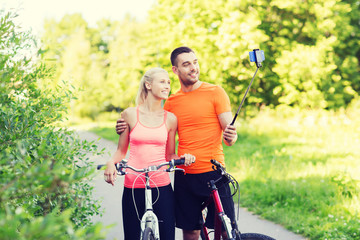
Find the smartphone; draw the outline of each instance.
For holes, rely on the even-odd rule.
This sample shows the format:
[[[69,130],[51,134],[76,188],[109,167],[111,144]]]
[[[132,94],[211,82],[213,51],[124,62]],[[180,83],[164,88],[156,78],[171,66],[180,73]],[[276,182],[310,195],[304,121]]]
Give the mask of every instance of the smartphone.
[[[263,50],[255,49],[253,51],[249,52],[250,62],[254,62],[259,63],[263,62],[265,59],[264,51]]]

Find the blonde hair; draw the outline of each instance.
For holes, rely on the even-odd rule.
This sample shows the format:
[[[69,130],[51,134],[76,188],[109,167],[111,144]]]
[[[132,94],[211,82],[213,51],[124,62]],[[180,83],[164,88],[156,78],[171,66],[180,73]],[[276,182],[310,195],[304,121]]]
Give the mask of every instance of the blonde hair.
[[[154,67],[147,71],[143,76],[141,80],[136,99],[136,104],[139,105],[143,103],[147,97],[148,93],[148,91],[145,85],[146,81],[148,83],[152,83],[154,74],[162,72],[168,74],[168,73],[165,69],[158,67]]]

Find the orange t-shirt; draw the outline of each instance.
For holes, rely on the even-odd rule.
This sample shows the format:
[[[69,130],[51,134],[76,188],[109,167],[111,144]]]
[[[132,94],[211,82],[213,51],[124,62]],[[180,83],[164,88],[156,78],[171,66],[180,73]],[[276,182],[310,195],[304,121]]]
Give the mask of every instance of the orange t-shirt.
[[[187,167],[181,166],[186,172],[191,174],[208,172],[213,170],[210,160],[214,159],[225,165],[222,143],[222,128],[218,119],[218,115],[222,113],[231,111],[230,102],[229,98],[223,88],[209,83],[203,82],[199,88],[193,91],[186,93],[180,90],[176,93],[170,96],[165,103],[164,109],[175,114],[178,120],[178,134],[179,138],[178,153],[179,156],[188,153],[195,155],[196,159],[195,163]]]

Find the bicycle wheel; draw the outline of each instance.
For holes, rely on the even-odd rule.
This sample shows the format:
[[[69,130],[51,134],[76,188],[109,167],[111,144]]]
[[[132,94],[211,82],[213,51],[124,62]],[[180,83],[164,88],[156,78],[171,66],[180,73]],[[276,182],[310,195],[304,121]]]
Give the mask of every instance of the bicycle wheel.
[[[155,240],[155,237],[153,231],[150,227],[149,227],[145,228],[145,229],[142,236],[142,240]]]
[[[262,234],[254,233],[243,233],[245,234],[240,234],[241,239],[240,237],[239,239],[237,236],[237,240],[266,240],[276,240],[273,238]]]

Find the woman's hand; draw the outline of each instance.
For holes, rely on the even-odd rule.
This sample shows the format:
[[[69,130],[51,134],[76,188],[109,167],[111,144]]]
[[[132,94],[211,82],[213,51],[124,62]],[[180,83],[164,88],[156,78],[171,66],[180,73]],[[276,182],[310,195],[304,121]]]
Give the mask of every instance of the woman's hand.
[[[113,162],[109,162],[105,165],[107,165],[107,167],[105,171],[104,172],[104,180],[108,183],[113,185],[113,187],[116,179],[117,173],[117,171],[115,165]]]
[[[185,162],[184,165],[186,166],[190,166],[191,164],[195,162],[196,158],[194,155],[190,154],[187,154],[187,153],[183,155],[182,154],[181,158],[185,158]]]

